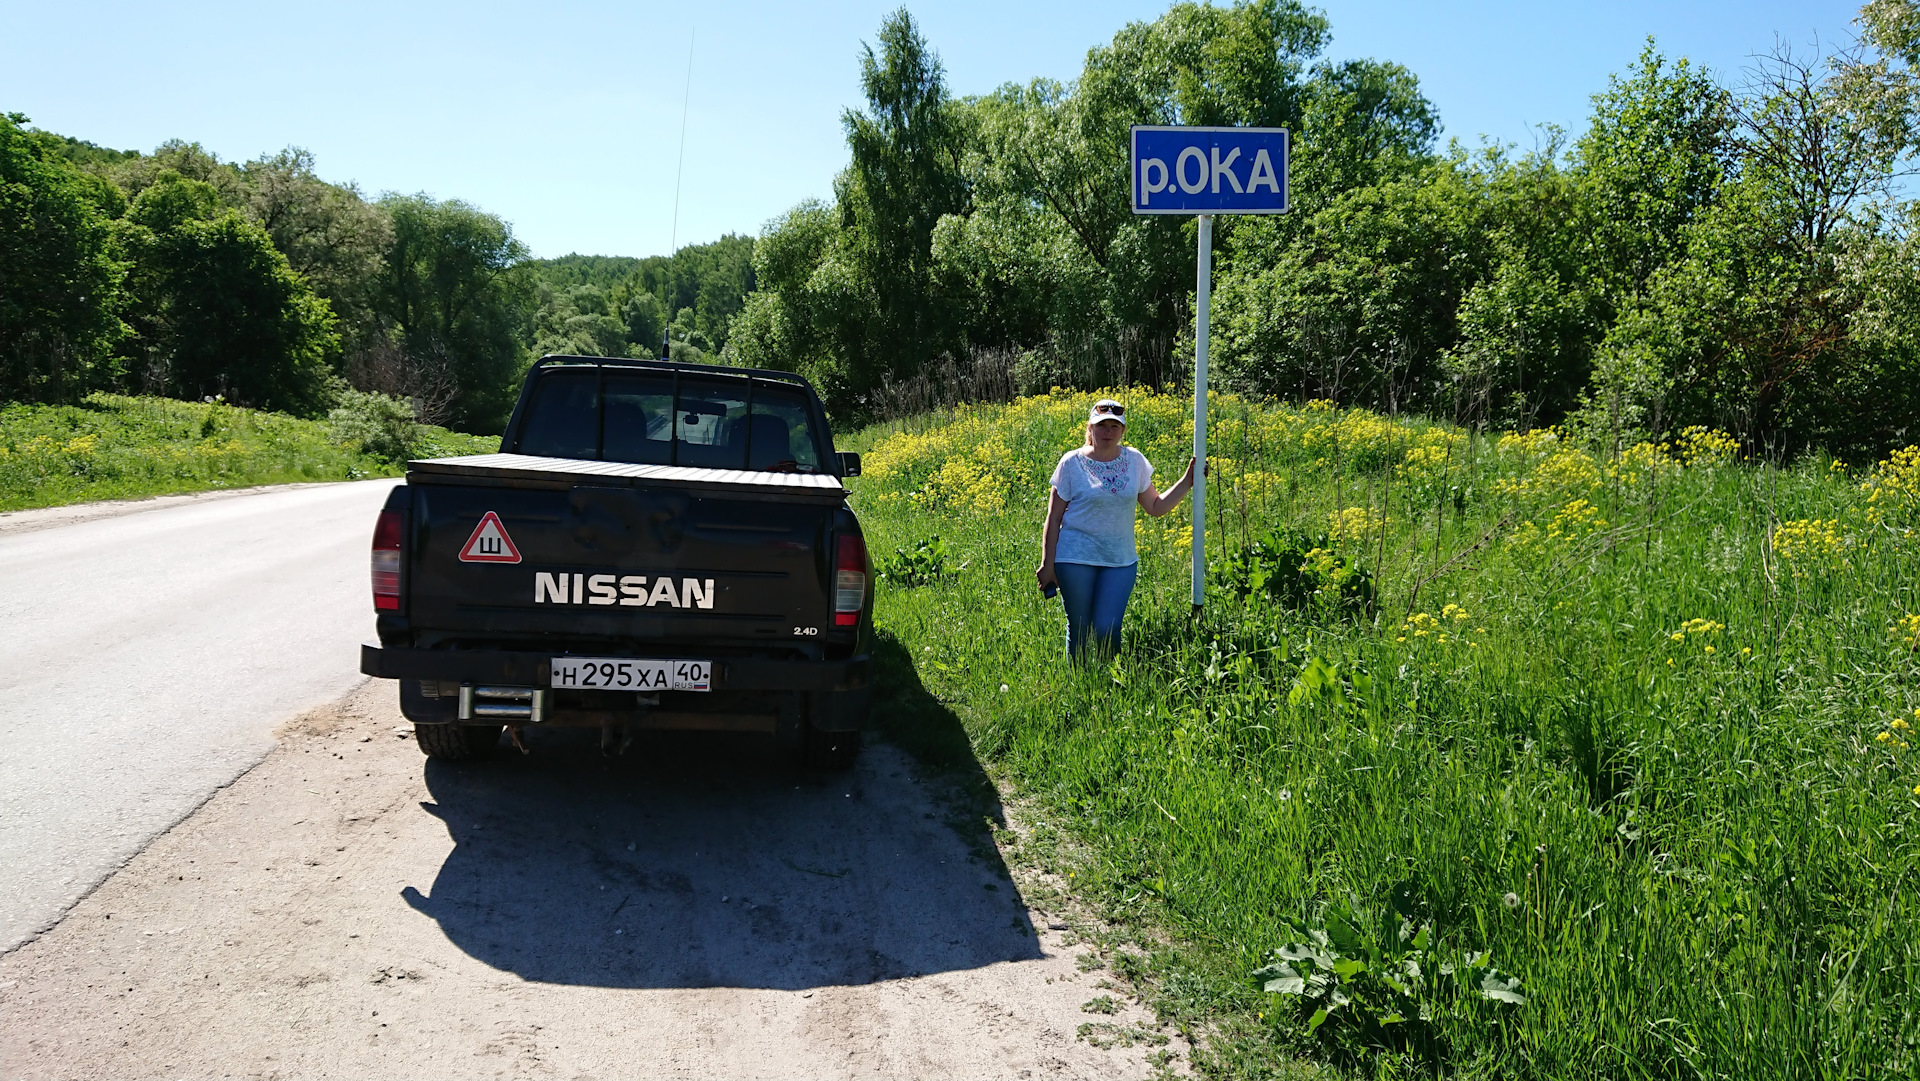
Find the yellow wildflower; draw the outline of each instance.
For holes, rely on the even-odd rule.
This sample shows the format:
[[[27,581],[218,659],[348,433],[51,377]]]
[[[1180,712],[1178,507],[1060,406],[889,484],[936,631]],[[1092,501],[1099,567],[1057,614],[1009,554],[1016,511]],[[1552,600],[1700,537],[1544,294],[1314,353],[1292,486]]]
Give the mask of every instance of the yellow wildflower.
[[[1355,506],[1329,513],[1328,535],[1332,541],[1357,541],[1364,542],[1375,536],[1390,523],[1385,513]]]
[[[1784,522],[1777,526],[1772,536],[1773,549],[1783,562],[1792,567],[1796,577],[1805,578],[1813,569],[1823,569],[1835,565],[1846,566],[1840,554],[1851,545],[1852,538],[1838,531],[1838,520],[1803,519]]]
[[[1691,426],[1684,429],[1670,445],[1676,457],[1686,466],[1713,465],[1732,460],[1738,452],[1738,441],[1726,432],[1701,426]]]
[[[1412,634],[1416,638],[1425,637],[1437,630],[1440,625],[1439,620],[1429,613],[1424,612],[1412,613],[1405,618],[1404,625]]]
[[[1891,633],[1903,640],[1904,644],[1911,649],[1920,649],[1920,614],[1909,614],[1896,621]]]

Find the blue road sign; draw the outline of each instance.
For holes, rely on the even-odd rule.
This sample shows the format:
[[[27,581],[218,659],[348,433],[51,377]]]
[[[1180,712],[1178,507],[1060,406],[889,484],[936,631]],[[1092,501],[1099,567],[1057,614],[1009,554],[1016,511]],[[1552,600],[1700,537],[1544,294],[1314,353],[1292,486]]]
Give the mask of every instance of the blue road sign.
[[[1132,127],[1132,209],[1135,214],[1267,214],[1287,211],[1289,136],[1287,129],[1226,127]]]

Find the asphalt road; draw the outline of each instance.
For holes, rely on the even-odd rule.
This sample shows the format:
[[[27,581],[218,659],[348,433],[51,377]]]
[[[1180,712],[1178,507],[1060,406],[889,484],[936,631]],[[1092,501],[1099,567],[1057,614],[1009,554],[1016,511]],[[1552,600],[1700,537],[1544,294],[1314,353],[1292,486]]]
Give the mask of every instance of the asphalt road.
[[[0,707],[7,737],[0,745],[0,867],[5,867],[6,889],[0,892],[0,952],[10,951],[53,924],[87,891],[269,752],[277,725],[299,712],[339,698],[359,682],[357,644],[373,633],[366,557],[374,518],[393,482],[381,481],[271,489],[224,498],[155,501],[92,520],[68,510],[11,514],[0,533]]]

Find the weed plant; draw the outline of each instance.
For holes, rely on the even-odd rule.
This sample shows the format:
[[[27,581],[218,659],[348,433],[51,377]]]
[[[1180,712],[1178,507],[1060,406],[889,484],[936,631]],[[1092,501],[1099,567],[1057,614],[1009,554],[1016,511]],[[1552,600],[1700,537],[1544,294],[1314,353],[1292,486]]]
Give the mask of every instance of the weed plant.
[[[854,436],[867,470],[853,485],[872,551],[890,551],[936,533],[966,571],[878,592],[882,638],[963,721],[975,751],[1089,854],[1074,888],[1110,915],[1168,933],[1153,957],[1161,1011],[1210,1035],[1198,1064],[1217,1073],[1276,1076],[1304,1054],[1344,1072],[1555,1078],[1913,1077],[1920,1074],[1920,910],[1920,750],[1908,747],[1920,722],[1920,450],[1850,466],[1815,455],[1788,463],[1747,460],[1723,434],[1693,429],[1670,443],[1595,452],[1547,431],[1482,435],[1315,403],[1301,409],[1214,398],[1208,547],[1223,568],[1199,617],[1189,614],[1190,515],[1140,520],[1141,572],[1119,656],[1077,668],[1063,662],[1063,613],[1034,587],[1046,479],[1098,396],[1127,401],[1129,434],[1168,482],[1184,465],[1192,439],[1187,401],[1140,392],[1100,391],[971,408]],[[1314,943],[1339,945],[1342,927],[1371,936],[1283,974],[1277,966]],[[1283,588],[1253,588],[1283,550],[1302,570]],[[1376,1006],[1331,1011],[1336,975]],[[1440,973],[1498,968],[1497,995]],[[1365,581],[1366,590],[1328,599],[1299,582]]]
[[[75,406],[10,404],[0,408],[0,511],[92,501],[296,481],[329,481],[399,475],[399,465],[358,441],[339,442],[337,426],[212,402],[188,402],[162,398],[96,394]],[[468,436],[438,428],[422,428],[412,449],[416,458],[482,453],[497,449],[497,438]]]

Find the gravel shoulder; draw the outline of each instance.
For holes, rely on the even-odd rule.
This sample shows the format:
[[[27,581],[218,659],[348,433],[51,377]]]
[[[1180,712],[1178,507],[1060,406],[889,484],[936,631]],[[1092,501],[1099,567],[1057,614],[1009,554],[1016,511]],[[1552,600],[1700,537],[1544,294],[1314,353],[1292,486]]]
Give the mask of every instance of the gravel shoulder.
[[[7,1019],[0,1069],[6,1078],[204,1076],[1148,1077],[1147,1046],[1099,1048],[1075,1036],[1083,1022],[1152,1027],[1137,1007],[1093,1018],[1080,1007],[1102,993],[1071,938],[1026,904],[995,849],[967,843],[911,758],[887,744],[870,747],[848,775],[809,774],[752,741],[684,737],[638,742],[622,759],[603,760],[591,733],[549,732],[482,765],[452,768],[419,755],[384,680],[289,724],[272,754],[107,879],[56,927],[0,959],[0,1001]]]
[[[346,482],[296,482],[282,484],[176,493],[131,499],[88,502],[0,512],[0,537],[185,505],[216,501],[274,491],[324,487]]]

